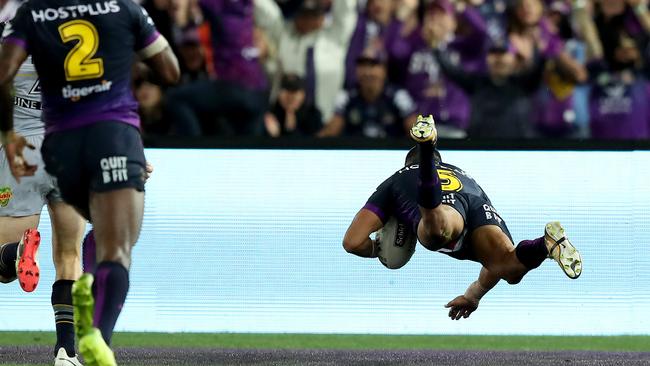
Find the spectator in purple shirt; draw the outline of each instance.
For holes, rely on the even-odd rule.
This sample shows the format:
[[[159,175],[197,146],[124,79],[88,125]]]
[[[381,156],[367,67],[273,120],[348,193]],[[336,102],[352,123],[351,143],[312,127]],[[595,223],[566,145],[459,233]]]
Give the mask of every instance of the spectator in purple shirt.
[[[210,24],[216,80],[205,80],[193,82],[170,91],[167,95],[167,115],[173,121],[177,135],[192,136],[201,136],[206,128],[214,127],[219,120],[223,122],[221,133],[247,135],[260,135],[264,132],[263,118],[267,103],[267,80],[259,60],[260,51],[254,44],[253,0],[230,1],[226,0],[198,0],[205,20]]]
[[[540,89],[535,101],[536,108],[535,117],[536,128],[540,136],[553,137],[579,137],[584,136],[584,127],[586,123],[586,91],[578,90],[579,84],[585,82],[587,78],[583,46],[575,39],[570,17],[571,7],[565,0],[552,0],[547,8],[546,19],[540,36],[550,39],[555,37],[562,48],[557,50],[559,57],[564,57],[565,68],[558,62],[549,62],[546,68],[544,76],[544,87]],[[549,52],[549,57],[554,55]]]
[[[446,50],[451,62],[468,72],[483,71],[485,63],[485,53],[486,33],[485,24],[475,7],[460,2],[455,8],[449,0],[434,0],[429,2],[424,6],[422,24],[418,39],[416,50],[412,55],[406,69],[408,73],[406,87],[410,94],[417,101],[419,113],[432,114],[436,120],[440,136],[452,138],[463,138],[468,125],[470,112],[469,100],[461,88],[444,77],[436,60],[431,51],[431,45],[436,37],[435,33],[439,30],[450,36]]]
[[[399,74],[400,62],[402,67],[411,51],[409,38],[415,33],[417,26],[417,19],[413,17],[417,6],[417,1],[411,0],[368,0],[364,11],[359,15],[356,27],[351,39],[346,59],[346,71],[345,88],[352,88],[356,82],[356,60],[364,51],[369,50],[373,52],[387,52],[389,59],[389,72]],[[400,79],[399,75],[394,78]]]
[[[633,12],[624,0],[610,0],[596,3],[594,21],[585,3],[573,9],[587,44],[590,61],[589,70],[591,84],[590,107],[592,137],[598,139],[646,139],[650,137],[650,111],[648,89],[648,59],[642,55],[648,46],[648,30],[641,23],[648,15],[648,7],[639,7]]]

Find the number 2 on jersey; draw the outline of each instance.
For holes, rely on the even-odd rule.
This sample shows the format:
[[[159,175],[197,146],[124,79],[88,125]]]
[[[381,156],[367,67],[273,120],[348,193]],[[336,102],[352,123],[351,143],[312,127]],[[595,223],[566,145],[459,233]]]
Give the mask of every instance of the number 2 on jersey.
[[[64,67],[67,81],[75,81],[91,79],[102,77],[104,73],[103,59],[99,58],[93,58],[99,46],[99,36],[96,27],[90,22],[83,20],[75,20],[61,24],[58,28],[61,39],[65,43],[73,41],[78,41],[74,47],[68,54],[65,60]]]

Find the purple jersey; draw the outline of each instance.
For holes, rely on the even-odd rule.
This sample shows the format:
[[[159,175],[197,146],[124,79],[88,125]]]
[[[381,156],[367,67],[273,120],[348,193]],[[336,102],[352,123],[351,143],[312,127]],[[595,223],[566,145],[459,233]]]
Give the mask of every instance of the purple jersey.
[[[345,87],[350,88],[354,87],[356,83],[356,61],[366,49],[371,49],[381,51],[385,51],[384,39],[384,35],[387,28],[381,24],[367,18],[367,15],[361,14],[358,18],[357,25],[350,42],[346,59],[346,72]]]
[[[603,63],[590,65],[590,73],[593,79],[589,103],[591,120],[592,137],[602,139],[644,139],[650,137],[648,122],[650,113],[649,99],[647,81],[644,77],[629,70],[617,72],[611,72],[603,67]]]
[[[470,114],[470,102],[465,93],[455,84],[447,80],[441,72],[439,65],[430,48],[422,39],[419,48],[411,56],[407,71],[406,89],[415,101],[421,114],[432,114],[438,123],[445,124],[463,129],[467,128]],[[449,49],[449,56],[458,66],[461,62],[459,52]]]
[[[469,72],[478,72],[486,70],[486,46],[488,38],[488,33],[487,24],[479,12],[475,7],[468,6],[462,13],[457,16],[460,23],[464,24],[467,31],[463,34],[456,34],[454,38],[448,47],[458,53],[462,65],[465,70]]]
[[[259,60],[260,51],[254,44],[254,23],[253,12],[254,8],[253,0],[242,0],[238,1],[226,0],[200,0],[200,4],[211,27],[214,56],[214,71],[219,79],[231,82],[256,90],[261,90],[267,88],[267,80]]]
[[[409,31],[403,22],[393,21],[386,30],[384,40],[386,50],[389,58],[388,63],[389,68],[388,72],[389,80],[393,84],[404,88],[407,76],[407,69],[410,58],[413,53],[420,45],[420,29],[417,27]]]
[[[560,74],[556,68],[548,69],[547,70],[544,80],[545,87],[540,88],[535,99],[535,107],[536,125],[543,131],[553,134],[563,134],[574,129],[578,118],[576,110],[574,95],[576,87],[575,83],[566,79]],[[566,43],[565,51],[579,59],[583,58],[578,56],[578,45],[575,40],[571,40]]]
[[[142,8],[130,0],[34,0],[25,3],[5,29],[3,42],[20,45],[31,55],[40,79],[43,115],[47,133],[76,128],[102,121],[115,121],[130,124],[139,127],[138,106],[131,91],[131,70],[134,60],[134,51],[144,50],[160,37],[151,20]]]

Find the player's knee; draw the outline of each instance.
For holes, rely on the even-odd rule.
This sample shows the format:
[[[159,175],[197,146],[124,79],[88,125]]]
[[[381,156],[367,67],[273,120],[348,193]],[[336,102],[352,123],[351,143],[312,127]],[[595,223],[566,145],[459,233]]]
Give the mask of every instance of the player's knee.
[[[508,284],[513,285],[520,283],[523,278],[523,275],[519,274],[509,273],[503,278]]]
[[[522,279],[525,273],[523,273],[512,266],[503,265],[498,267],[495,272],[501,279],[505,280],[508,284],[513,285],[518,284]]]

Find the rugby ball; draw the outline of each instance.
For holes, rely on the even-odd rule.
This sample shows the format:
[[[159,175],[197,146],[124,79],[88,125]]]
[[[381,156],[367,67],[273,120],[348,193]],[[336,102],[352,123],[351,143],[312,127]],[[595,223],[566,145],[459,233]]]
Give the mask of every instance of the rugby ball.
[[[406,223],[400,222],[396,217],[391,217],[384,226],[376,234],[376,241],[378,248],[378,259],[384,266],[390,269],[398,269],[404,266],[410,259],[414,253],[417,241],[417,234],[413,232],[411,228]]]

